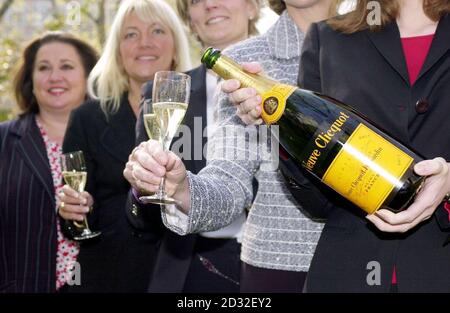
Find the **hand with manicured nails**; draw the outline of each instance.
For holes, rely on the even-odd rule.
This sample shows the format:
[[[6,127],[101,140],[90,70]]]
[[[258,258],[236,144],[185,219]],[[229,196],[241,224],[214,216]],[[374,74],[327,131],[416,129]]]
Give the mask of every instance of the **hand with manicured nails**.
[[[60,200],[60,205],[58,211],[59,215],[66,220],[72,220],[82,222],[86,216],[92,206],[94,202],[93,197],[89,193],[85,191],[81,193],[77,192],[68,185],[64,185],[61,191],[58,196]]]
[[[229,94],[229,98],[232,103],[237,106],[237,114],[246,125],[258,125],[263,123],[261,116],[261,103],[262,99],[261,97],[254,88],[240,88],[241,85],[239,81],[234,79],[230,79],[223,82],[221,86],[222,91]],[[262,72],[261,64],[253,62],[255,63],[247,63],[243,64],[243,67],[247,72],[257,74]]]
[[[430,218],[442,202],[446,194],[450,192],[450,163],[448,163],[442,158],[436,158],[431,160],[427,160],[417,163],[414,168],[416,173],[423,176],[428,176],[421,191],[419,192],[411,206],[405,210],[399,213],[394,213],[388,210],[384,209],[378,211],[372,215],[368,215],[367,219],[373,223],[380,230],[386,232],[398,232],[403,233],[413,228],[421,222]]]
[[[152,140],[142,143],[133,150],[126,165],[123,175],[130,183],[132,187],[142,194],[154,193],[158,191],[161,179],[165,176],[165,190],[168,196],[180,201],[180,209],[186,213],[189,211],[190,203],[190,195],[187,178],[187,171],[182,161],[177,155],[170,151],[164,151],[162,146],[158,141]]]

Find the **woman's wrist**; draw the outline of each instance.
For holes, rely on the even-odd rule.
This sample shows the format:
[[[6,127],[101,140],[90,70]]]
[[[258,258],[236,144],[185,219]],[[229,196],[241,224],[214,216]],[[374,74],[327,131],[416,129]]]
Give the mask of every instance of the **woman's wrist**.
[[[173,196],[173,198],[180,202],[178,206],[181,211],[187,215],[189,214],[190,206],[190,193],[189,184],[187,176],[185,176],[185,177],[178,187],[177,190]]]

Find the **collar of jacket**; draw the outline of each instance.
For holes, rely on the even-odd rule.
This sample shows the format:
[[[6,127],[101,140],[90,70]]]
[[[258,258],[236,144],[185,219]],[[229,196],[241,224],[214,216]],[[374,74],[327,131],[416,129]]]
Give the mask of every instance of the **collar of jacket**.
[[[366,33],[378,51],[403,79],[409,85],[409,76],[400,37],[399,29],[395,21],[388,24],[380,31],[367,31]],[[440,19],[434,38],[424,64],[416,80],[416,82],[420,80],[446,53],[450,48],[450,41],[448,36],[450,29],[450,14],[447,14]]]
[[[286,59],[299,58],[301,51],[302,44],[304,39],[305,35],[298,27],[288,13],[286,9],[280,16],[276,23],[267,31],[266,35],[268,39],[270,53],[274,56],[279,59]]]
[[[35,120],[36,115],[31,112],[20,117],[17,121],[11,128],[11,133],[18,137],[18,142],[16,147],[18,152],[22,157],[24,161],[43,185],[50,198],[54,200],[53,182],[48,158],[44,142]]]

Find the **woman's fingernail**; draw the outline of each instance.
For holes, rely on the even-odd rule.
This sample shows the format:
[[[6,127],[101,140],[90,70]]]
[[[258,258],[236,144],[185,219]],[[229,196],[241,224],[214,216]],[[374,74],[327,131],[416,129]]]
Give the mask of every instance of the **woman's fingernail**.
[[[427,171],[427,165],[425,164],[423,164],[419,163],[421,164],[416,164],[415,168],[413,168],[417,171],[422,172]]]

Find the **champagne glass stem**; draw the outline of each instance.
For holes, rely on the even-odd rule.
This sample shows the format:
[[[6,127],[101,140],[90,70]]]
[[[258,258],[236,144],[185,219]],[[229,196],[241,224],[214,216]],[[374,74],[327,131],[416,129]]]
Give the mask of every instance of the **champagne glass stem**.
[[[86,217],[84,217],[84,221],[83,221],[87,229],[89,229],[88,218]]]
[[[159,185],[158,193],[158,197],[161,199],[164,199],[166,197],[165,186],[165,177],[162,177],[161,181]]]

